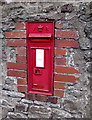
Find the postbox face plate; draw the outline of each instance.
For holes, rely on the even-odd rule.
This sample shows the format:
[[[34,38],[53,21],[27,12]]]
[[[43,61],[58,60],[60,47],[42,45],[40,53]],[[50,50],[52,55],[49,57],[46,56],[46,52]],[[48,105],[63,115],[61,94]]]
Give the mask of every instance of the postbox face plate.
[[[54,51],[54,22],[52,21],[31,21],[26,23],[27,29],[27,41],[28,65],[28,92],[31,93],[43,94],[48,95],[52,95],[53,93],[53,73]]]

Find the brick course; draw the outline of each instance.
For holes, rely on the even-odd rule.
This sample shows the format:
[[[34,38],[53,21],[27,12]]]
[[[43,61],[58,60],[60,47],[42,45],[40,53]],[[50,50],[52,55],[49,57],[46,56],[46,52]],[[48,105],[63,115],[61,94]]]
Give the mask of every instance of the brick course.
[[[64,97],[64,91],[60,90],[54,90],[54,96],[63,97]]]
[[[60,73],[72,74],[76,74],[80,72],[73,67],[69,67],[59,66],[55,66],[55,72]]]
[[[17,55],[16,57],[16,61],[22,63],[26,63],[27,61],[27,60],[26,56],[22,55],[24,56]]]
[[[18,86],[18,92],[27,92],[27,86]]]
[[[66,65],[66,58],[55,58],[55,64],[58,65]]]
[[[17,84],[20,85],[27,85],[27,79],[23,78],[18,78],[17,80]]]
[[[27,72],[26,71],[22,71],[12,70],[8,70],[7,74],[8,76],[19,77],[26,78],[27,76]]]
[[[6,44],[7,46],[11,46],[14,47],[12,46],[17,47],[22,46],[22,47],[26,46],[26,40],[22,40],[18,39],[20,40],[6,40]]]
[[[68,82],[72,82],[72,83],[76,82],[79,78],[76,77],[71,75],[67,75],[55,74],[55,81],[59,81]]]
[[[18,29],[23,29],[21,30],[25,29],[25,22],[18,22],[20,23],[16,23],[15,28]]]
[[[9,32],[5,32],[5,37],[8,38],[26,38],[26,31],[7,31]]]
[[[7,64],[7,68],[10,69],[25,70],[27,70],[27,64],[18,63],[8,62]]]
[[[20,47],[16,48],[16,54],[21,55],[26,55],[26,48],[25,48]]]
[[[55,56],[66,56],[67,52],[66,49],[64,49],[56,48],[55,51]]]
[[[79,42],[74,40],[55,40],[55,46],[58,47],[73,48],[79,48]]]
[[[65,83],[55,82],[54,83],[54,89],[65,89],[65,85],[67,85]]]
[[[78,31],[72,30],[57,30],[56,33],[56,37],[59,38],[65,38],[78,39],[78,33],[77,35]]]

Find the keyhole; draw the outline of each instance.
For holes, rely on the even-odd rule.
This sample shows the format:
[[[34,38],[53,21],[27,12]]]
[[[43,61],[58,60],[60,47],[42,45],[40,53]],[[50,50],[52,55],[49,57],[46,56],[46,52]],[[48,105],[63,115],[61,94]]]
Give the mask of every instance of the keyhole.
[[[40,70],[35,70],[35,73],[38,74],[40,73]]]

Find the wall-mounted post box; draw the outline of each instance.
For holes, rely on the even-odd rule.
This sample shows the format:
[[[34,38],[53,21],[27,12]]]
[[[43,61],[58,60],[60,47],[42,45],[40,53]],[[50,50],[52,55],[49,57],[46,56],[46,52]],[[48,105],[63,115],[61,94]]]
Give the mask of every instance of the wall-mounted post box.
[[[53,91],[53,70],[54,54],[54,21],[29,21],[31,22],[27,22],[27,43],[28,59],[28,92],[31,93],[43,94],[48,95],[52,95]]]

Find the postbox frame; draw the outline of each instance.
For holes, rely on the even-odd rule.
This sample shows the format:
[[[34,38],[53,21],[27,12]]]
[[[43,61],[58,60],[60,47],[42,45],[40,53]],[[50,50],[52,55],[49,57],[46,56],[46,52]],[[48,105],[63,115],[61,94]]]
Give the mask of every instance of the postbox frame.
[[[54,90],[53,85],[53,77],[54,79],[53,75],[54,77],[53,71],[54,73],[54,21],[28,21],[29,22],[26,22],[27,33],[26,31],[27,38],[27,53],[28,69],[28,92],[31,93],[41,94],[48,95],[53,95],[53,88]],[[48,88],[49,88],[49,92],[37,90],[39,91],[36,90],[33,90],[32,87],[32,83],[31,85],[32,81],[32,74],[33,74],[32,70],[32,66],[33,62],[30,62],[30,56],[32,56],[32,49],[44,49],[44,51],[47,50],[49,50],[49,54],[51,54],[48,56],[51,56],[50,61],[51,61],[51,65],[50,68],[51,72],[49,73],[51,73],[50,78],[50,84]],[[31,28],[29,28],[29,24],[32,23],[30,24],[34,23],[38,23],[36,24],[40,23],[44,23],[48,24],[51,23],[52,25],[52,37],[49,33],[48,35],[47,33],[48,37],[49,40],[46,39],[44,42],[44,40],[40,41],[40,42],[42,45],[39,44],[39,41],[32,41],[32,37],[31,34],[29,32]],[[35,35],[34,32],[32,35]],[[45,63],[45,62],[44,60],[44,65]],[[45,35],[46,37],[46,32]],[[39,68],[41,67],[36,67]],[[44,69],[45,69],[45,68],[41,68]],[[38,46],[37,44],[38,42]],[[45,60],[45,58],[43,59]],[[45,67],[45,65],[43,66]]]

